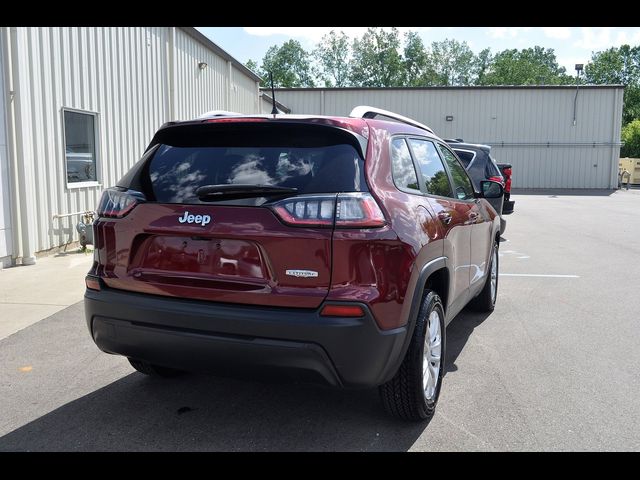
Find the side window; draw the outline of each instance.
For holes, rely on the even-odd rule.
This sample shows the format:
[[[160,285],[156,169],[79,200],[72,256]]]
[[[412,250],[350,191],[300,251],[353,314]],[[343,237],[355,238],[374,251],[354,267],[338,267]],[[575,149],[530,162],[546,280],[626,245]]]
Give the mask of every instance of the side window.
[[[428,193],[441,196],[452,197],[452,192],[450,182],[443,164],[434,144],[430,141],[415,139],[409,139],[409,143],[420,168],[420,176]]]
[[[392,141],[391,148],[391,157],[393,178],[396,185],[399,189],[407,189],[414,190],[418,193],[420,193],[417,176],[410,152],[405,139],[401,138],[397,138]]]
[[[67,180],[67,184],[97,181],[96,154],[96,130],[95,119],[96,115],[92,113],[85,113],[68,110],[63,110],[64,121],[65,151]]]
[[[453,153],[447,148],[440,144],[440,149],[451,173],[452,179],[454,184],[455,198],[462,200],[474,199],[474,190],[471,182],[466,172]]]
[[[474,153],[469,151],[459,150],[454,149],[455,152],[462,163],[465,169],[467,168],[474,157],[475,155]]]

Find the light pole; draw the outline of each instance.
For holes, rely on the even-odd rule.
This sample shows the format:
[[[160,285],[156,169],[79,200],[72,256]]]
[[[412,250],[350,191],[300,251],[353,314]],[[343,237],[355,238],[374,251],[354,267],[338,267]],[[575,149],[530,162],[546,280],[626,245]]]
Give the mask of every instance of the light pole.
[[[583,64],[575,64],[576,76],[576,91],[574,99],[573,125],[574,126],[576,126],[577,122],[576,118],[577,98],[579,90],[579,80],[580,74],[583,70]]]

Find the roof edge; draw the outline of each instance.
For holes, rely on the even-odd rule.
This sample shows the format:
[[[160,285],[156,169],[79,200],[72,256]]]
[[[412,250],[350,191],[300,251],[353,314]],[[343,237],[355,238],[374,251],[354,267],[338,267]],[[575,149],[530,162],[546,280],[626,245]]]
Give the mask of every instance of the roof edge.
[[[291,113],[291,109],[285,105],[281,103],[276,99],[276,106],[285,113],[287,113],[287,114]],[[261,91],[260,94],[261,97],[266,99],[269,103],[273,103],[273,99],[272,99],[271,95],[270,95],[263,91]]]
[[[577,85],[492,85],[490,86],[437,86],[415,87],[309,87],[287,88],[275,88],[276,91],[343,91],[372,90],[413,90],[417,91],[424,90],[481,90],[486,89],[490,90],[497,89],[568,89],[575,90]],[[625,85],[620,84],[597,85],[593,84],[581,85],[579,89],[625,89]]]
[[[234,57],[219,46],[195,28],[193,27],[177,27],[215,53],[231,63],[241,71],[249,76],[254,80],[258,82],[262,82],[262,78],[248,68]]]

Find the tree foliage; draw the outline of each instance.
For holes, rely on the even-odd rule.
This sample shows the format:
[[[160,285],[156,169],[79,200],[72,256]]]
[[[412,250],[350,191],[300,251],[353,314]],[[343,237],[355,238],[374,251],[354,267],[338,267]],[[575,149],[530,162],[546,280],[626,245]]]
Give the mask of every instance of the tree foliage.
[[[287,88],[298,87],[315,87],[314,72],[310,62],[310,55],[297,40],[289,40],[281,46],[272,46],[268,49],[263,58],[260,73],[256,72],[263,78],[262,86],[268,86],[269,78],[269,71],[273,76],[274,86]]]
[[[482,80],[482,85],[559,85],[572,83],[572,78],[566,74],[566,69],[558,64],[554,50],[535,46],[536,47],[519,50],[515,49],[508,49],[495,54],[489,63],[487,71]]]
[[[319,65],[319,76],[323,80],[326,87],[342,87],[347,85],[350,72],[349,64],[350,56],[350,48],[348,36],[343,32],[336,33],[333,29],[329,34],[323,36],[321,40],[313,51],[313,55]]]
[[[625,86],[623,113],[623,124],[627,124],[635,119],[640,118],[640,46],[632,47],[623,44],[620,48],[612,48],[592,54],[591,62],[585,66],[585,78],[588,83],[599,84],[621,84]]]
[[[425,80],[432,85],[450,86],[469,85],[473,84],[475,73],[475,56],[466,42],[459,42],[454,39],[445,39],[444,41],[438,42],[433,42],[427,56],[427,64],[425,74]]]
[[[368,87],[381,87],[402,86],[404,78],[402,57],[399,51],[401,44],[399,32],[396,28],[386,31],[379,27],[369,27],[360,39],[355,39],[352,46],[353,58],[352,66],[349,78],[350,82],[353,86]]]
[[[635,119],[623,127],[621,136],[624,143],[620,153],[621,157],[627,157],[640,158],[640,119]]]
[[[404,55],[402,61],[404,73],[404,82],[405,86],[424,86],[424,75],[427,65],[428,59],[424,44],[417,32],[411,31],[405,34]]]

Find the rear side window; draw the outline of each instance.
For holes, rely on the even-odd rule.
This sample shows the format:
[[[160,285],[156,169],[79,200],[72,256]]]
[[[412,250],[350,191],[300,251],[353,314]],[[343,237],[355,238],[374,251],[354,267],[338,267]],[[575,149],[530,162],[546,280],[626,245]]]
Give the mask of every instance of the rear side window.
[[[494,158],[490,156],[489,155],[490,161],[488,162],[487,171],[487,177],[494,176],[502,176],[502,174],[499,169]]]
[[[405,139],[401,138],[397,138],[392,141],[391,148],[391,155],[393,179],[397,187],[401,189],[415,190],[415,193],[420,193],[417,176],[410,152]]]
[[[422,180],[426,189],[429,194],[437,195],[447,197],[451,197],[451,187],[448,176],[441,159],[434,144],[430,141],[415,139],[409,139],[409,143],[420,168],[420,172]]]
[[[222,146],[182,146],[160,145],[149,164],[148,177],[154,200],[164,203],[202,203],[195,194],[199,187],[207,185],[237,184],[279,186],[297,188],[299,193],[323,193],[368,191],[364,177],[364,162],[354,147],[348,144],[309,146],[261,146],[253,144],[248,135],[244,145]]]
[[[468,175],[451,151],[442,145],[439,146],[451,173],[455,193],[454,197],[460,200],[467,200],[475,198],[473,187]]]
[[[465,168],[466,169],[475,156],[475,153],[470,151],[458,150],[454,149],[454,150],[461,162]]]

